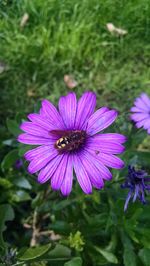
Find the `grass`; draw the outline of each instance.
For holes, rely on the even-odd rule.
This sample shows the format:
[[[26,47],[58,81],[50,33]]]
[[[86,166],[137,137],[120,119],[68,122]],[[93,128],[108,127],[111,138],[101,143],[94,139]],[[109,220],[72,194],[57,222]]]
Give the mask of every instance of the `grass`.
[[[149,92],[149,81],[150,71],[148,58],[150,46],[150,9],[149,0],[119,0],[108,0],[104,1],[100,0],[85,0],[81,1],[73,0],[49,0],[45,1],[41,0],[16,0],[12,1],[6,0],[4,1],[0,0],[1,7],[0,12],[0,61],[6,65],[6,70],[0,74],[1,100],[0,114],[4,118],[14,116],[16,112],[30,112],[38,104],[39,100],[46,97],[56,102],[60,95],[65,94],[68,90],[65,85],[63,80],[63,76],[68,73],[73,75],[79,84],[75,90],[79,96],[83,90],[93,90],[98,93],[98,106],[107,104],[122,111],[127,111],[131,105],[134,98],[142,91]],[[127,30],[128,34],[123,37],[112,36],[107,30],[105,24],[109,22],[113,22],[116,26]],[[20,28],[20,21],[26,11],[29,15],[29,19],[24,28]]]

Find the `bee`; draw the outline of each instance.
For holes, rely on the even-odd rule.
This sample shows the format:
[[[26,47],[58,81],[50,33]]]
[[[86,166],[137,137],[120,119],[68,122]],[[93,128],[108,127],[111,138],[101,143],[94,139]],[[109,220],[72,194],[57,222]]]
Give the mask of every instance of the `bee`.
[[[67,137],[62,137],[56,141],[55,146],[56,148],[61,149],[66,147],[67,144],[68,146],[69,142]]]
[[[59,138],[55,143],[55,148],[61,152],[66,151],[71,151],[78,150],[84,143],[86,139],[86,132],[82,130],[78,130],[72,131],[74,130],[68,131],[67,130],[65,131],[54,130],[49,133],[51,133],[59,137]]]

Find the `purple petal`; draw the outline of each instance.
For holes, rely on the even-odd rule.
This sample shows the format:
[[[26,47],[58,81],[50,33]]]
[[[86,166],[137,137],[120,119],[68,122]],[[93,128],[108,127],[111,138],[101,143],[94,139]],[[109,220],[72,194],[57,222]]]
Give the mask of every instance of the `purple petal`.
[[[124,211],[126,211],[128,207],[128,204],[131,198],[132,194],[132,192],[130,190],[129,192],[126,199],[124,207]]]
[[[150,182],[150,177],[145,177],[144,180],[144,182],[147,182],[145,183]]]
[[[88,122],[87,133],[91,135],[93,135],[101,131],[111,125],[115,120],[117,116],[117,112],[114,110],[108,111],[104,113],[101,113],[101,109],[97,110],[89,119]]]
[[[44,119],[41,115],[37,114],[29,114],[28,117],[28,119],[34,123],[34,124],[39,126],[45,129],[45,130],[49,130],[50,131],[54,129],[55,129],[55,124],[53,124],[45,117]]]
[[[38,136],[42,136],[48,138],[49,136],[49,134],[47,130],[45,130],[39,126],[34,124],[31,122],[23,122],[20,127],[22,130],[32,135]]]
[[[142,121],[138,122],[137,122],[135,126],[138,128],[142,127],[143,125],[143,123],[141,123]]]
[[[141,121],[141,120],[149,118],[149,117],[148,113],[136,113],[134,114],[133,114],[130,116],[133,121]]]
[[[74,168],[76,175],[78,181],[81,187],[84,192],[84,193],[88,194],[92,193],[92,187],[91,182],[87,173],[82,163],[81,162],[81,161],[78,156],[79,155],[74,155],[73,164],[74,164]]]
[[[39,145],[46,144],[44,145],[54,144],[56,140],[54,137],[47,138],[34,136],[26,133],[22,133],[24,134],[20,134],[18,137],[18,141],[25,144],[35,145]]]
[[[124,167],[124,162],[119,158],[113,155],[111,155],[103,153],[99,153],[98,156],[98,157],[103,164],[107,166],[112,168],[119,169]]]
[[[51,146],[49,145],[47,146],[40,146],[34,149],[27,151],[24,155],[25,159],[29,161],[33,160],[35,158],[41,156],[42,158],[43,154],[44,154],[50,151],[51,150]],[[52,146],[53,148],[53,145]]]
[[[150,127],[150,116],[149,118],[143,121],[144,122],[143,125],[144,129],[149,129]]]
[[[141,185],[139,189],[141,192],[141,194],[138,194],[140,201],[144,204],[146,204],[145,194],[144,187]]]
[[[146,104],[144,105],[147,105],[150,109],[150,99],[147,95],[146,93],[142,93],[141,96],[142,101]]]
[[[82,154],[80,156],[81,161],[90,179],[93,186],[98,189],[102,189],[104,187],[104,183],[100,173],[99,171],[95,166],[95,165],[91,163],[92,162],[88,160],[88,153],[86,157],[83,151]]]
[[[144,129],[148,129],[150,126],[150,118],[146,118],[148,119],[144,119],[136,123],[136,126],[137,128],[144,127]]]
[[[66,173],[65,174],[64,179],[61,186],[61,192],[64,196],[68,196],[70,193],[72,188],[73,176],[73,157],[70,153],[68,160],[68,164],[66,169]]]
[[[53,190],[59,190],[61,186],[64,179],[67,167],[68,162],[68,158],[69,154],[64,154],[64,156],[57,168],[57,169],[51,179],[51,186]]]
[[[42,101],[42,108],[40,110],[40,114],[45,117],[46,117],[49,122],[54,125],[55,125],[56,130],[57,129],[65,129],[65,126],[61,116],[60,115],[56,108],[52,103],[45,99],[45,100]]]
[[[150,133],[150,127],[147,132],[148,132],[149,135]]]
[[[57,156],[47,164],[40,172],[38,176],[38,182],[43,183],[44,183],[50,179],[53,175],[57,169],[61,161],[62,159],[63,161],[64,154],[62,154]]]
[[[135,106],[142,110],[147,111],[149,110],[148,106],[143,102],[141,98],[136,98],[135,103],[134,101]]]
[[[139,192],[139,186],[137,184],[135,187],[134,197],[133,198],[133,202],[135,202],[138,196]]]
[[[134,106],[135,107],[133,107],[129,110],[132,112],[143,113],[144,111],[140,109],[139,108]]]
[[[100,152],[110,154],[118,154],[122,153],[125,149],[125,147],[119,143],[113,142],[106,141],[100,142],[102,141],[97,141],[93,138],[91,138],[87,141],[86,146],[86,148],[90,151],[92,151],[92,153],[97,154]]]
[[[51,161],[51,160],[57,156],[58,156],[58,154],[57,150],[53,148],[54,149],[50,149],[50,151],[48,151],[41,156],[38,156],[33,159],[30,163],[28,167],[29,174],[30,173],[32,174],[38,171],[47,165],[47,163]]]
[[[42,107],[41,107],[39,111],[40,116],[47,117]]]
[[[61,97],[59,101],[59,111],[68,130],[69,129],[74,129],[75,120],[76,114],[77,102],[75,93],[72,92],[70,93],[66,96]]]
[[[95,142],[111,142],[116,143],[114,142],[119,143],[121,143],[119,144],[126,142],[127,139],[124,135],[116,133],[105,133],[103,134],[98,134],[94,136],[92,136],[92,140],[93,138]]]
[[[96,105],[96,97],[95,93],[91,92],[85,92],[81,97],[78,102],[77,109],[76,119],[75,124],[76,129],[85,129],[86,125],[86,123],[88,119],[93,113],[95,109]]]
[[[91,151],[89,152],[86,148],[85,151],[84,155],[91,163],[92,164],[98,169],[100,175],[103,179],[110,180],[112,179],[112,175],[108,168],[104,166],[104,164],[100,161],[96,155],[92,154],[91,155]]]
[[[148,119],[143,119],[145,120],[142,120],[136,123],[136,127],[139,128],[144,126],[144,121]]]

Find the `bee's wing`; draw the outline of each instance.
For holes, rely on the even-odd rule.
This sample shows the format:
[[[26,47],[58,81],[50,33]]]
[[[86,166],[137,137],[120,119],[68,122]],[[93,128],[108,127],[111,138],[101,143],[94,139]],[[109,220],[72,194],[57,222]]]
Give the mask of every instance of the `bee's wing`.
[[[68,132],[67,130],[51,130],[49,133],[56,136],[61,137],[67,136]]]

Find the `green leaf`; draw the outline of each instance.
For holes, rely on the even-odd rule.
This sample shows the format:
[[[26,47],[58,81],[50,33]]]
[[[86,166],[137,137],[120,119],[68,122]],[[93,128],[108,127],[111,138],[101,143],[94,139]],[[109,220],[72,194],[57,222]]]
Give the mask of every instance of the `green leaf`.
[[[6,119],[8,120],[6,122],[8,130],[15,136],[17,136],[22,132],[19,127],[19,126],[15,120]]]
[[[55,211],[59,211],[63,209],[64,208],[65,208],[78,200],[74,199],[72,200],[66,199],[66,200],[62,200],[62,201],[53,205],[53,210]]]
[[[134,249],[126,248],[128,247],[124,248],[123,257],[124,265],[126,266],[133,265],[131,266],[136,266],[137,265],[136,262],[136,256],[133,250]]]
[[[146,151],[137,151],[137,155],[139,159],[139,161],[140,161],[142,166],[149,166],[150,164],[150,152]]]
[[[18,152],[19,157],[21,157],[29,150],[33,149],[34,147],[34,146],[22,144],[20,142]]]
[[[36,260],[38,259],[47,253],[51,247],[51,244],[47,244],[47,245],[40,246],[31,248],[23,249],[19,252],[17,256],[18,260],[23,261]]]
[[[29,194],[25,191],[21,190],[19,190],[15,193],[17,194],[12,195],[12,200],[16,202],[21,202],[31,200],[31,198]]]
[[[6,189],[8,189],[12,187],[13,185],[8,179],[4,178],[1,178],[0,176],[0,186]]]
[[[57,221],[54,223],[50,224],[50,228],[56,232],[62,234],[60,233],[66,234],[70,233],[71,229],[72,229],[70,224],[64,221]]]
[[[47,255],[47,258],[69,258],[71,255],[71,250],[67,247],[60,244],[57,244],[54,249],[50,251]]]
[[[150,152],[148,151],[140,151],[134,150],[136,151],[129,151],[130,157],[131,158],[136,155],[137,161],[137,165],[138,163],[144,167],[148,167],[150,164]]]
[[[105,249],[108,251],[110,251],[110,252],[115,250],[117,245],[117,236],[115,231],[114,233],[112,233],[110,242],[109,243]]]
[[[9,146],[13,146],[13,144],[14,140],[12,139],[7,139],[9,140],[5,140],[1,143],[3,143],[3,145]]]
[[[12,180],[11,180],[13,184],[14,184],[19,187],[23,188],[28,189],[30,190],[32,187],[27,179],[23,177],[15,177],[14,179],[14,176]]]
[[[92,235],[96,234],[97,236],[98,229],[106,224],[107,217],[107,213],[100,213],[102,214],[97,214],[93,216],[95,217],[91,218],[89,215],[88,218],[86,214],[86,220],[88,220],[88,231],[89,229],[91,234],[92,232]],[[84,211],[84,215],[85,217],[85,213]]]
[[[95,246],[95,249],[109,262],[116,264],[118,263],[118,259],[117,258],[114,254],[110,252]]]
[[[5,244],[3,239],[2,232],[6,229],[5,222],[8,221],[12,221],[14,218],[14,212],[12,208],[9,204],[4,204],[0,205],[0,245],[1,247],[5,247]]]
[[[82,259],[80,257],[76,257],[71,260],[65,263],[64,266],[82,266]]]
[[[150,249],[144,248],[140,250],[138,256],[139,254],[139,256],[141,260],[145,266],[149,266],[150,264]]]
[[[136,260],[136,255],[134,251],[134,248],[131,241],[123,231],[121,234],[122,242],[124,247],[123,256],[124,265],[126,266],[133,265],[131,266],[135,266],[137,265]]]
[[[10,151],[4,158],[1,164],[1,167],[3,171],[5,171],[9,169],[9,168],[13,166],[18,158],[18,151],[19,150],[15,149],[11,151]]]
[[[146,223],[145,221],[145,225],[142,229],[141,226],[137,227],[137,231],[139,235],[140,242],[141,242],[144,248],[150,249],[150,228],[148,228],[149,224],[149,222],[148,220],[147,227],[146,229]]]

